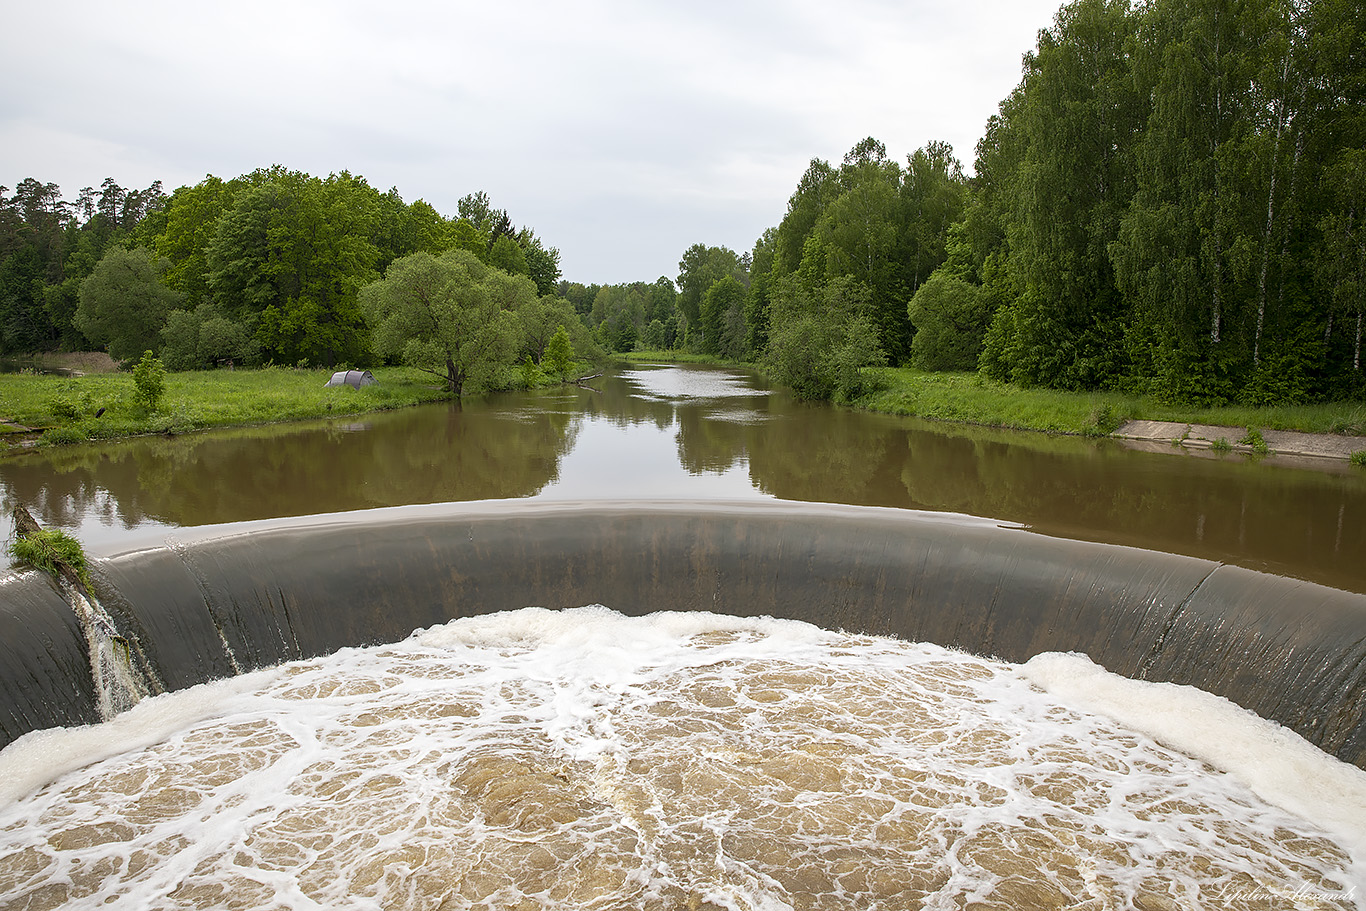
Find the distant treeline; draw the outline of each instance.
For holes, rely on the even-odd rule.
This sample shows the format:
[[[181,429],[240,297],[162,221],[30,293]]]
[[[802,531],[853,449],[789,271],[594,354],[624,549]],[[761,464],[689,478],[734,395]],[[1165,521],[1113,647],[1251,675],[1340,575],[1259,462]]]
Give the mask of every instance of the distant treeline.
[[[1072,390],[1121,389],[1181,402],[1261,404],[1364,397],[1362,343],[1366,298],[1366,5],[1357,0],[1080,0],[1063,7],[1024,62],[1024,78],[987,124],[970,180],[945,145],[933,143],[898,163],[873,139],[859,143],[837,167],[816,159],[803,175],[777,228],[763,234],[748,256],[699,244],[680,263],[678,315],[661,311],[649,285],[617,290],[593,303],[617,344],[679,342],[698,351],[767,361],[778,377],[815,396],[857,392],[860,365],[887,362],[936,369],[978,369],[1002,381]]]
[[[276,166],[229,180],[213,177],[165,195],[159,182],[144,190],[127,190],[107,178],[99,190],[83,188],[74,204],[63,200],[58,186],[27,178],[10,195],[0,187],[0,354],[99,347],[126,364],[152,349],[173,369],[209,367],[223,362],[366,366],[376,361],[367,320],[359,305],[359,289],[380,279],[391,263],[413,254],[467,250],[483,263],[534,283],[533,295],[552,296],[560,280],[558,250],[545,246],[530,228],[519,228],[480,191],[461,199],[457,217],[444,217],[422,200],[407,204],[394,189],[382,194],[360,177],[344,172],[320,178]],[[561,306],[569,322],[577,322],[568,305]]]
[[[56,187],[28,179],[0,207],[0,353],[95,344],[126,360],[152,347],[173,366],[219,362],[234,352],[248,362],[357,364],[377,358],[359,292],[404,256],[464,249],[484,264],[533,281],[545,312],[568,328],[580,357],[595,343],[611,350],[675,348],[765,364],[774,377],[811,398],[858,394],[874,364],[975,371],[1009,382],[1071,390],[1124,390],[1175,402],[1267,404],[1366,398],[1362,351],[1366,298],[1366,6],[1357,0],[1079,0],[1063,7],[1024,60],[1024,78],[986,125],[970,179],[945,143],[932,142],[898,162],[873,138],[858,143],[838,165],[813,159],[778,222],[745,253],[699,243],[685,251],[675,279],[603,287],[559,281],[558,253],[474,193],[451,219],[345,173],[321,179],[277,168],[175,190],[124,191],[111,181],[64,204]],[[99,282],[139,274],[146,304],[101,313]],[[544,351],[545,327],[526,331],[516,362]],[[108,333],[110,319],[133,328],[129,341]]]

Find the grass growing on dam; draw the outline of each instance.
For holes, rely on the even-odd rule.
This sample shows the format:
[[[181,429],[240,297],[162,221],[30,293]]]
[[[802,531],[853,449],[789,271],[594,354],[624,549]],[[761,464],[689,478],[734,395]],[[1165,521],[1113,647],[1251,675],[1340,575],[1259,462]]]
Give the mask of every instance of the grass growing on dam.
[[[37,569],[56,579],[60,576],[62,566],[68,566],[88,588],[91,584],[87,559],[81,544],[75,538],[60,530],[43,528],[15,538],[8,543],[8,554],[14,562]]]

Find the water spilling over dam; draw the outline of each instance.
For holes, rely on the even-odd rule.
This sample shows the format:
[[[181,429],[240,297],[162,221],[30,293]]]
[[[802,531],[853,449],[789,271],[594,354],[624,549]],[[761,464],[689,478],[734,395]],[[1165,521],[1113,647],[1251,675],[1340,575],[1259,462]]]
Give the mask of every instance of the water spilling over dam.
[[[166,541],[142,540],[95,563],[105,609],[167,691],[363,645],[399,642],[415,630],[530,605],[559,608],[598,603],[627,614],[715,611],[732,617],[684,636],[688,659],[656,656],[651,669],[593,683],[596,649],[652,652],[646,632],[616,626],[533,700],[509,677],[465,679],[480,663],[465,651],[436,658],[383,648],[266,674],[258,688],[272,699],[313,699],[302,718],[345,714],[335,734],[273,714],[173,738],[145,765],[103,770],[13,812],[7,833],[38,832],[44,811],[58,818],[113,781],[134,782],[130,820],[88,818],[71,838],[72,857],[108,844],[142,844],[120,862],[125,869],[156,867],[162,847],[139,842],[137,815],[233,816],[232,781],[251,779],[223,757],[253,756],[294,783],[278,801],[300,806],[334,793],[406,805],[424,781],[319,744],[349,742],[405,766],[415,731],[429,722],[477,739],[512,726],[514,741],[419,750],[410,763],[447,763],[439,799],[469,803],[456,815],[499,843],[479,872],[449,869],[451,883],[485,876],[495,895],[503,866],[565,871],[601,837],[631,857],[602,877],[658,887],[640,907],[775,907],[808,889],[914,903],[935,894],[988,896],[1058,908],[1093,895],[1125,896],[1136,907],[1262,907],[1228,899],[1311,882],[1324,907],[1348,907],[1360,864],[1311,826],[1300,830],[1262,805],[1243,815],[1249,795],[1209,792],[1132,778],[1153,764],[1198,771],[1199,764],[1109,727],[1099,740],[1070,730],[999,727],[1020,711],[1046,726],[1069,713],[1024,694],[1037,693],[999,662],[911,650],[898,665],[935,668],[916,684],[867,666],[837,670],[871,633],[1022,663],[1043,652],[1079,652],[1124,677],[1191,684],[1280,723],[1344,762],[1366,766],[1366,596],[1188,557],[1048,537],[970,517],[870,508],[781,503],[541,503],[502,501],[381,510],[178,531]],[[0,579],[0,725],[6,742],[39,728],[97,722],[99,703],[79,622],[46,578],[28,572]],[[247,829],[252,843],[311,844],[287,880],[324,855],[363,892],[388,876],[400,890],[455,859],[386,840],[384,862],[366,866],[364,843],[320,845],[318,831],[278,803]],[[1076,829],[1131,785],[1132,803],[1157,805],[1197,842],[1258,846],[1204,859],[1222,870],[1218,895],[1200,892],[1196,873],[1151,877],[1171,862],[1132,848],[1151,819],[1124,816],[1126,848]],[[736,617],[774,616],[850,633],[806,656],[804,645],[756,634]],[[822,770],[847,778],[858,767],[858,741],[910,744],[862,789],[818,783]],[[157,907],[209,899],[227,878],[207,855],[204,870],[181,870],[187,896]],[[899,885],[873,882],[889,851],[908,865],[918,850],[939,858]],[[842,825],[860,833],[874,860],[839,857],[830,835]],[[761,809],[716,815],[759,784],[784,791]],[[686,768],[652,752],[663,726],[689,757]],[[916,822],[886,806],[921,806],[937,800],[951,808]],[[484,645],[514,659],[528,636],[504,633]],[[202,764],[213,800],[174,784]],[[735,637],[764,641],[760,654],[708,652]],[[407,906],[431,907],[464,893],[448,883]],[[15,844],[13,850],[40,875],[47,849]],[[945,750],[974,769],[916,766]],[[1014,852],[1033,861],[993,873],[989,857]],[[1025,877],[1064,856],[1081,856],[1068,871]],[[715,862],[733,873],[711,880],[686,871]],[[283,862],[248,853],[231,862],[253,869]],[[608,775],[601,763],[634,760],[633,776]],[[455,678],[438,698],[425,688],[429,676]],[[184,738],[209,745],[206,754],[179,754]],[[632,691],[651,708],[612,708]],[[1209,817],[1214,835],[1182,828]],[[378,827],[410,825],[406,810]],[[783,883],[768,893],[744,877]],[[1016,802],[1047,800],[1019,817]],[[977,881],[952,879],[970,866]],[[1154,829],[1153,845],[1175,835]],[[441,643],[417,637],[418,651]]]
[[[599,603],[629,612],[711,609],[724,600],[729,614],[782,616],[827,628],[896,636],[1020,662],[1044,651],[1079,651],[1118,675],[1195,685],[1284,725],[1342,760],[1366,766],[1366,596],[1187,557],[1040,536],[979,518],[884,509],[788,503],[545,503],[492,501],[391,509],[183,530],[161,542],[149,538],[96,564],[107,609],[168,691],[352,645],[399,641],[414,630],[459,617],[533,605],[555,607]],[[0,581],[0,658],[0,743],[39,727],[94,722],[99,717],[81,628],[55,587],[37,574],[18,574]]]

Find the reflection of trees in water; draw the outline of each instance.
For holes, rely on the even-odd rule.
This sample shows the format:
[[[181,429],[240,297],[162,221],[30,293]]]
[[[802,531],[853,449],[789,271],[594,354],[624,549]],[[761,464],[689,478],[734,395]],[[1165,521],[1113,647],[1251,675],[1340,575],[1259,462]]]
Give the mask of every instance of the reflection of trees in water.
[[[571,448],[584,418],[566,411],[526,408],[504,411],[468,406],[444,409],[443,420],[425,422],[401,434],[381,433],[363,435],[372,438],[371,463],[387,467],[376,471],[368,483],[369,493],[384,505],[532,496],[557,478],[560,460]]]
[[[762,491],[784,499],[875,505],[905,506],[905,492],[891,484],[901,463],[890,461],[889,443],[896,442],[887,419],[843,409],[797,403],[776,395],[771,402],[768,421],[746,427],[751,477]]]
[[[16,506],[23,505],[44,524],[57,527],[78,527],[84,516],[97,516],[108,525],[116,522],[131,528],[144,520],[147,511],[144,498],[135,494],[127,497],[111,495],[102,479],[107,478],[118,488],[134,492],[138,489],[138,470],[136,464],[107,449],[81,446],[0,460],[0,480],[4,493],[1,503],[7,516]]]
[[[1267,468],[1237,456],[1218,460],[1130,451],[1113,442],[1026,435],[947,428],[941,432],[923,429],[907,432],[902,480],[914,506],[967,513],[1019,522],[1048,533],[1177,552],[1305,575],[1335,584],[1362,586],[1356,555],[1366,552],[1366,497],[1359,479],[1314,471]]]
[[[50,450],[0,460],[0,482],[6,512],[23,503],[45,524],[76,528],[87,515],[132,526],[148,519],[187,525],[392,505],[534,495],[554,480],[584,421],[676,428],[678,462],[693,473],[719,473],[748,461],[750,477],[763,492],[783,499],[875,505],[959,512],[1026,524],[1045,533],[1140,546],[1260,566],[1347,587],[1366,587],[1358,561],[1366,549],[1366,478],[1263,466],[1233,455],[1219,461],[1136,452],[1106,441],[930,424],[793,401],[781,394],[678,401],[634,397],[624,379],[608,377],[595,381],[598,392],[569,387],[523,396],[502,396],[458,408],[436,406],[307,425],[292,425]]]
[[[605,377],[591,382],[598,392],[579,390],[578,402],[584,413],[591,418],[605,420],[617,425],[624,425],[649,422],[659,429],[666,429],[673,424],[677,407],[674,402],[660,399],[639,397],[633,394],[633,388],[625,379],[618,377]]]
[[[731,468],[745,456],[749,443],[747,426],[728,420],[716,419],[708,409],[683,406],[678,409],[677,451],[680,464],[692,474],[712,473],[719,474]]]
[[[106,446],[53,450],[0,463],[0,480],[6,489],[5,506],[28,505],[45,524],[73,527],[95,507],[115,511],[127,527],[149,518],[172,524],[191,525],[437,501],[525,497],[537,492],[556,477],[560,458],[571,447],[580,419],[567,411],[501,410],[483,403],[461,407],[434,406],[318,424],[132,440]]]
[[[1111,441],[919,423],[825,406],[803,405],[777,395],[756,402],[759,420],[740,422],[681,407],[678,412],[680,460],[691,470],[720,471],[747,457],[752,481],[765,492],[784,499],[900,507],[964,513],[1023,524],[1045,533],[1170,551],[1285,572],[1345,587],[1366,588],[1358,562],[1366,547],[1366,491],[1360,478],[1303,470],[1270,468],[1235,456],[1218,461],[1130,451]]]

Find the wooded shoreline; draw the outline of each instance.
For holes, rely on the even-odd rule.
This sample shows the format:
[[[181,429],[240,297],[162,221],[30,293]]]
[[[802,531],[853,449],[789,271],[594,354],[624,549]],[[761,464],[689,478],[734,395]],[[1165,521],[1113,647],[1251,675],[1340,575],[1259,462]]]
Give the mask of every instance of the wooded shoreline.
[[[1200,408],[1162,405],[1142,396],[1019,388],[970,373],[923,372],[909,368],[871,369],[869,392],[842,404],[859,409],[944,422],[1071,435],[1108,436],[1259,455],[1278,452],[1350,460],[1365,466],[1366,438],[1366,404],[1352,402],[1297,406]],[[75,376],[0,374],[0,453],[152,433],[175,434],[223,427],[255,425],[368,413],[451,399],[424,373],[410,368],[374,368],[379,383],[362,389],[326,388],[327,369],[268,368],[169,373],[165,405],[156,413],[138,414],[132,405],[133,379],[127,372],[95,373]],[[670,352],[635,352],[621,357],[623,363],[697,363],[753,369],[752,365],[726,364],[717,359]],[[1316,435],[1318,443],[1274,443],[1278,434]],[[1162,426],[1134,431],[1132,426],[1145,423]],[[541,375],[532,379],[538,385],[551,380]]]

